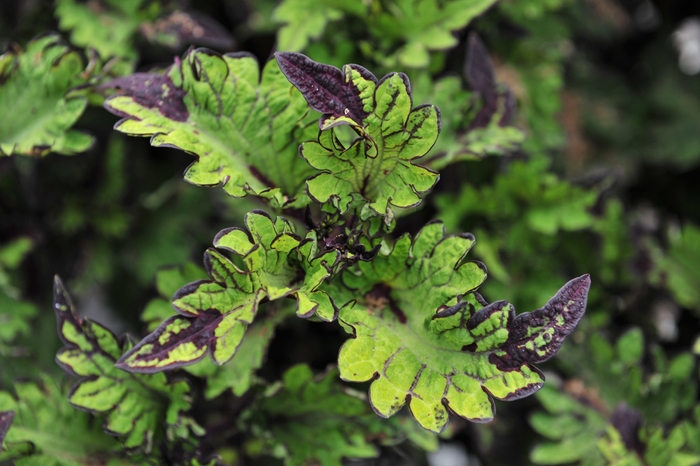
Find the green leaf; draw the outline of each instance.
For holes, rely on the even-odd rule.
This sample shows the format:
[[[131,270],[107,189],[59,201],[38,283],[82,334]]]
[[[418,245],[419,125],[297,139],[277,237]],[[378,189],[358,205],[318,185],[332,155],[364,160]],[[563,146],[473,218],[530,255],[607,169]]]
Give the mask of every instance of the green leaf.
[[[105,86],[116,88],[119,92],[104,103],[107,110],[123,118],[115,127],[118,131],[137,136],[151,136],[151,145],[158,147],[174,147],[195,155],[198,159],[185,172],[185,181],[202,186],[222,186],[229,195],[237,197],[253,194],[273,200],[275,206],[304,205],[306,197],[303,191],[303,182],[313,171],[298,155],[299,142],[309,138],[310,134],[305,118],[308,108],[303,98],[285,79],[274,60],[265,65],[261,76],[257,60],[248,54],[219,55],[207,49],[196,49],[188,52],[163,74],[139,73],[112,81]]]
[[[428,0],[395,0],[370,23],[370,32],[377,38],[390,38],[397,42],[405,43],[392,56],[386,52],[384,60],[386,66],[395,66],[397,61],[402,66],[414,68],[426,68],[429,64],[429,51],[444,50],[455,46],[459,42],[453,33],[465,27],[475,18],[494,4],[497,0],[454,0],[450,1]]]
[[[315,378],[307,365],[297,365],[285,372],[281,384],[271,389],[254,407],[242,416],[242,423],[249,425],[258,438],[265,439],[264,449],[269,453],[284,459],[287,466],[318,464],[322,466],[340,466],[343,459],[378,457],[379,452],[371,439],[380,440],[387,444],[394,444],[406,438],[405,428],[399,423],[382,420],[374,415],[361,395],[346,389],[338,384],[335,370]]]
[[[346,12],[361,17],[367,13],[367,3],[354,0],[283,0],[275,9],[272,14],[272,19],[275,23],[284,25],[278,31],[277,49],[284,51],[291,51],[296,52],[301,51],[306,47],[310,40],[315,40],[321,37],[329,22],[341,20]]]
[[[424,428],[438,433],[446,426],[448,419],[447,407],[461,417],[480,422],[492,420],[494,411],[492,397],[502,400],[515,400],[536,392],[543,385],[544,377],[532,364],[551,358],[584,313],[590,280],[586,275],[570,281],[540,310],[515,316],[514,306],[503,300],[488,305],[475,291],[487,277],[485,267],[480,263],[463,261],[474,242],[473,235],[446,236],[442,223],[432,223],[422,229],[413,242],[407,234],[400,238],[389,253],[380,255],[370,263],[358,263],[357,272],[348,271],[343,276],[343,282],[360,296],[355,306],[342,309],[338,319],[354,337],[346,342],[341,349],[338,363],[343,380],[359,382],[373,380],[370,389],[370,400],[376,412],[385,417],[393,416],[408,400],[411,413]]]
[[[55,13],[59,21],[59,28],[63,31],[70,31],[70,39],[73,44],[82,48],[93,47],[103,58],[116,57],[123,57],[134,61],[137,56],[133,39],[138,30],[141,23],[155,19],[159,15],[161,8],[159,2],[150,2],[149,6],[144,6],[145,0],[100,0],[88,3],[81,3],[74,0],[57,0],[56,4]]]
[[[564,464],[581,460],[586,458],[590,460],[588,464],[605,464],[601,455],[597,450],[596,443],[601,433],[605,428],[606,420],[604,416],[591,406],[580,402],[550,386],[546,386],[535,395],[550,414],[540,412],[533,414],[530,418],[530,423],[534,430],[550,440],[536,445],[530,454],[530,460],[537,464]]]
[[[314,233],[310,233],[304,240],[296,235],[291,224],[281,217],[274,220],[264,211],[255,210],[246,214],[245,221],[248,232],[239,228],[224,229],[215,237],[214,246],[241,256],[248,270],[241,270],[216,249],[208,249],[204,256],[204,266],[211,280],[202,280],[188,284],[175,293],[172,303],[179,315],[169,318],[119,360],[117,366],[131,371],[151,373],[195,363],[209,352],[214,362],[220,365],[231,359],[235,355],[247,328],[253,321],[263,300],[271,301],[294,296],[297,302],[296,314],[303,318],[314,314],[326,321],[334,320],[338,310],[328,294],[318,288],[325,279],[331,275],[331,270],[339,260],[339,253],[334,250],[320,254]]]
[[[0,433],[0,447],[5,432],[5,447],[0,454],[0,461],[21,457],[14,464],[54,464],[58,466],[71,466],[96,464],[108,454],[112,454],[114,464],[128,464],[118,459],[119,444],[112,438],[94,427],[93,415],[73,409],[66,399],[66,392],[47,376],[43,376],[40,384],[25,382],[13,384],[16,397],[5,391],[0,391],[0,413]],[[9,431],[3,429],[3,420],[10,419]],[[3,417],[7,412],[14,413],[9,417]]]
[[[630,366],[635,365],[640,363],[643,355],[644,345],[644,339],[641,329],[637,328],[633,328],[621,336],[616,343],[619,359],[626,364]]]
[[[421,201],[421,194],[432,188],[439,178],[437,173],[412,163],[414,159],[421,157],[434,145],[440,130],[440,118],[438,108],[429,104],[413,108],[409,80],[403,73],[391,73],[378,81],[372,73],[357,65],[345,65],[342,71],[332,66],[316,63],[303,55],[294,53],[277,53],[276,57],[284,74],[302,93],[313,110],[325,113],[319,123],[321,130],[317,141],[304,142],[299,151],[310,165],[323,172],[306,181],[309,195],[320,203],[331,202],[342,213],[346,212],[354,198],[363,199],[370,211],[385,217],[389,224],[395,215],[390,206],[403,208],[417,206]],[[359,136],[346,147],[338,138],[333,128],[339,125],[350,125]],[[370,212],[363,208],[363,218],[370,217]]]
[[[6,345],[11,344],[19,335],[28,335],[30,331],[30,319],[34,317],[37,313],[36,305],[30,303],[17,300],[7,295],[0,289],[0,354],[4,354],[8,349]]]
[[[17,154],[43,156],[51,152],[69,155],[85,151],[93,144],[93,138],[83,133],[70,129],[82,114],[88,104],[86,98],[78,94],[77,87],[88,82],[80,54],[61,43],[57,35],[47,35],[31,41],[24,52],[17,47],[0,56],[0,156]]]
[[[56,359],[60,366],[70,373],[81,378],[68,395],[70,403],[78,408],[95,413],[103,413],[107,415],[103,426],[108,433],[122,437],[126,449],[140,449],[149,452],[163,425],[175,427],[186,421],[180,414],[190,407],[190,387],[186,381],[168,382],[163,374],[147,375],[130,374],[117,368],[114,363],[132,346],[129,340],[119,341],[109,330],[97,323],[78,317],[70,299],[60,280],[56,276],[54,287],[54,301],[59,333],[66,346],[58,352]]]
[[[698,272],[697,264],[700,259],[700,229],[694,225],[688,224],[683,227],[679,233],[669,235],[670,248],[665,254],[657,249],[653,250],[654,268],[651,275],[652,283],[663,285],[669,289],[677,301],[683,306],[694,309],[700,309],[700,291],[696,285],[700,280],[700,272]]]

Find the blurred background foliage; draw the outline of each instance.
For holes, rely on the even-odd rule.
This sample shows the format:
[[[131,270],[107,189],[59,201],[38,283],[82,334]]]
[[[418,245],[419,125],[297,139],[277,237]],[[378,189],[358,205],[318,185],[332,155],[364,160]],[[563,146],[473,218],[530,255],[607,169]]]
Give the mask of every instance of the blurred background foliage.
[[[442,109],[443,135],[431,154],[454,154],[466,146],[422,207],[399,219],[396,233],[416,231],[430,219],[441,218],[450,232],[471,231],[478,238],[473,254],[489,266],[490,276],[481,291],[487,299],[508,299],[520,312],[538,308],[569,278],[589,272],[593,281],[586,317],[555,359],[545,365],[549,383],[535,398],[499,405],[496,420],[485,426],[454,420],[442,443],[469,456],[470,464],[700,464],[700,404],[698,396],[700,341],[700,80],[700,9],[692,2],[652,0],[502,0],[471,22],[457,14],[420,18],[402,17],[400,0],[211,0],[191,2],[136,0],[6,0],[0,3],[0,40],[25,46],[37,34],[56,30],[89,61],[99,60],[101,78],[167,66],[192,43],[225,52],[248,51],[265,62],[275,50],[301,51],[318,61],[334,64],[359,63],[379,75],[395,70],[406,71],[414,86],[415,104],[433,102]],[[77,299],[79,309],[115,331],[143,335],[164,286],[156,283],[156,273],[166,267],[197,263],[215,232],[241,223],[244,213],[258,206],[255,200],[229,199],[221,189],[200,189],[184,183],[181,174],[193,158],[176,150],[150,147],[146,139],[127,138],[111,130],[117,119],[100,108],[102,95],[87,91],[88,107],[73,127],[96,139],[89,151],[68,157],[52,154],[45,157],[0,156],[0,389],[9,390],[16,379],[65,378],[53,359],[59,344],[51,305],[52,275],[61,274]],[[308,362],[316,372],[333,363],[343,337],[338,326],[296,320],[277,328],[261,378],[274,381],[295,363]],[[499,87],[509,89],[518,105],[511,123],[473,128],[480,92],[463,71],[470,30],[479,34],[490,54]],[[410,446],[386,447],[376,464],[425,464]],[[233,461],[241,456],[235,435],[206,445]],[[228,391],[216,402],[221,411],[239,412],[241,401]],[[476,1],[443,0],[461,11]],[[151,309],[142,322],[139,317],[150,301]]]

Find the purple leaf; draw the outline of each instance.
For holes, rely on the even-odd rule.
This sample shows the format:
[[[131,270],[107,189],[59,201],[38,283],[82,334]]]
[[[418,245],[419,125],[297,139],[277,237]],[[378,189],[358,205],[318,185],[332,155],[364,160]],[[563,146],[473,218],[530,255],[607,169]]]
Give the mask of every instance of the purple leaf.
[[[368,70],[358,65],[345,65],[342,71],[334,66],[319,63],[312,60],[302,54],[289,52],[277,52],[275,56],[282,71],[290,82],[301,92],[312,109],[333,117],[348,117],[360,126],[368,114],[363,108],[363,103],[361,97],[361,91],[349,77],[351,71],[357,71],[363,79],[377,83],[377,78]]]
[[[509,335],[507,341],[501,348],[507,354],[499,356],[493,353],[489,356],[489,361],[497,366],[499,370],[506,371],[520,368],[523,364],[544,362],[554,356],[567,336],[573,331],[586,309],[587,297],[591,283],[590,278],[587,274],[570,281],[563,286],[554,297],[550,299],[544,307],[535,311],[521,314],[514,318],[509,326]]]
[[[165,74],[149,73],[139,73],[115,79],[101,86],[100,89],[115,89],[118,95],[125,95],[133,98],[136,103],[148,108],[158,108],[161,114],[175,121],[183,122],[187,121],[189,114],[183,100],[185,94],[184,90],[176,87],[168,75],[168,70]],[[104,105],[110,112],[126,118],[130,116],[108,105],[111,98],[107,98]],[[177,62],[175,66],[180,66],[177,58]]]
[[[0,453],[2,450],[2,446],[5,437],[15,416],[15,411],[4,411],[0,413]]]
[[[515,116],[516,103],[512,92],[506,87],[497,83],[493,64],[487,49],[476,33],[472,32],[469,36],[467,54],[464,69],[464,75],[471,88],[481,96],[483,105],[471,124],[471,128],[479,128],[487,126],[495,113],[499,110],[499,100],[504,99],[505,110],[499,122],[500,127],[507,126],[511,124]]]

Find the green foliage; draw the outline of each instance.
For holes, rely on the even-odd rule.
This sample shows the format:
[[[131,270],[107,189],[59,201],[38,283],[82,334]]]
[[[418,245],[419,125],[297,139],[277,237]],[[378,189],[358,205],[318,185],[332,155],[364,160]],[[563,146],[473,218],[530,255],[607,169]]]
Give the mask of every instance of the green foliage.
[[[385,421],[377,417],[368,406],[363,396],[338,384],[336,370],[314,378],[311,369],[305,365],[296,365],[285,372],[280,383],[268,388],[258,404],[242,416],[241,422],[249,425],[258,439],[249,445],[249,449],[260,449],[264,452],[283,459],[290,466],[313,464],[324,466],[342,465],[342,459],[378,457],[379,451],[373,443],[378,442],[384,445],[392,445],[406,438],[410,431],[400,422]],[[423,435],[424,439],[417,439],[434,444],[434,437]]]
[[[536,395],[548,412],[539,412],[531,415],[530,422],[534,429],[550,441],[537,446],[530,454],[532,463],[557,465],[575,462],[585,466],[623,465],[634,466],[647,464],[694,465],[700,461],[700,444],[698,440],[700,432],[700,408],[695,410],[694,419],[685,420],[677,424],[666,434],[663,429],[653,425],[644,425],[644,419],[635,411],[622,404],[610,415],[587,399],[579,399],[547,387]]]
[[[468,438],[470,454],[485,464],[696,465],[700,460],[697,356],[700,345],[695,315],[700,222],[695,181],[698,144],[695,129],[700,81],[678,69],[671,41],[679,50],[682,63],[683,15],[652,3],[565,0],[261,0],[192,2],[192,11],[163,0],[58,0],[48,9],[34,1],[9,0],[0,11],[0,34],[23,43],[42,28],[62,29],[77,50],[62,45],[54,34],[30,42],[24,53],[17,45],[0,58],[0,149],[3,155],[87,152],[81,158],[0,157],[0,464],[338,465],[354,459],[378,464],[425,463],[425,452],[450,439],[455,447]],[[67,277],[86,317],[78,317],[62,285],[56,280],[57,336],[50,319],[36,318],[49,301],[47,281],[58,271]],[[59,377],[54,359],[78,380],[70,391],[50,380]],[[499,422],[478,424],[495,418],[495,400],[515,400],[537,392],[526,405],[499,404]],[[142,341],[118,340],[108,328],[127,330]],[[218,231],[202,267],[192,263]],[[177,173],[189,153],[196,158],[183,177]],[[358,382],[367,395],[345,387]]]
[[[248,54],[219,55],[205,49],[197,49],[189,52],[161,75],[140,73],[113,81],[106,86],[118,89],[119,93],[105,101],[105,108],[123,118],[116,126],[116,130],[132,135],[151,136],[151,145],[158,147],[173,147],[196,155],[199,159],[185,171],[185,179],[190,183],[202,186],[222,186],[229,195],[239,197],[251,194],[268,198],[274,207],[301,207],[308,201],[302,190],[304,180],[312,171],[297,155],[298,143],[310,137],[305,119],[308,109],[301,95],[288,84],[273,60],[264,67],[261,77],[258,62]]]
[[[12,459],[17,466],[42,464],[56,466],[88,465],[112,457],[110,465],[129,464],[118,458],[119,446],[117,441],[108,435],[93,428],[94,420],[90,414],[74,409],[66,400],[66,391],[45,375],[39,384],[28,382],[14,384],[15,396],[6,391],[0,391],[0,412],[9,411],[14,413],[0,457],[0,463]]]
[[[444,50],[455,46],[458,42],[452,32],[466,27],[470,21],[494,4],[495,0],[455,0],[448,2],[439,2],[435,0],[397,0],[383,11],[379,12],[368,28],[374,36],[384,38],[384,42],[390,42],[385,39],[405,43],[391,55],[387,46],[381,47],[372,54],[386,66],[401,66],[413,68],[422,68],[427,66],[430,60],[429,51]],[[369,43],[364,45],[369,48]]]
[[[324,0],[320,1],[310,0],[284,0],[273,11],[272,18],[275,22],[282,25],[278,32],[278,49],[286,51],[301,51],[308,45],[309,41],[319,39],[330,22],[342,19],[345,14],[351,14],[362,17],[367,13],[367,3],[350,0]]]
[[[185,426],[188,421],[181,416],[181,412],[188,409],[191,401],[189,384],[184,381],[168,382],[164,374],[148,375],[135,375],[119,370],[114,364],[126,351],[130,350],[132,343],[126,338],[121,344],[109,330],[95,322],[79,318],[60,280],[57,276],[55,282],[55,308],[60,336],[66,345],[56,356],[57,362],[67,371],[81,378],[71,391],[68,399],[72,405],[90,412],[107,414],[103,426],[107,432],[123,437],[124,446],[129,449],[141,449],[147,453],[151,450],[155,436],[162,428],[164,423],[172,428]]]
[[[55,13],[59,20],[59,26],[62,31],[70,31],[70,39],[72,43],[80,47],[93,47],[103,58],[122,57],[133,60],[137,57],[133,39],[142,23],[154,20],[159,15],[161,8],[159,2],[146,2],[142,0],[108,0],[84,3],[73,0],[57,0]]]
[[[20,300],[20,291],[12,284],[11,270],[18,268],[23,259],[34,248],[34,243],[29,237],[20,237],[0,247],[0,355],[12,354],[11,343],[20,335],[29,335],[30,327],[29,320],[36,315],[37,309],[33,304]]]
[[[62,44],[57,35],[47,35],[30,42],[25,52],[16,47],[0,55],[0,105],[4,110],[0,117],[0,156],[17,154],[43,156],[51,152],[69,155],[85,151],[93,144],[93,138],[84,133],[70,129],[87,107],[87,99],[80,95],[78,87],[86,83],[89,74],[79,53]]]
[[[691,309],[700,310],[700,291],[696,285],[700,279],[697,264],[700,259],[700,229],[693,225],[686,225],[679,231],[670,233],[668,250],[665,254],[657,247],[652,250],[654,257],[655,264],[651,279],[652,283],[663,286],[669,289],[678,303]]]

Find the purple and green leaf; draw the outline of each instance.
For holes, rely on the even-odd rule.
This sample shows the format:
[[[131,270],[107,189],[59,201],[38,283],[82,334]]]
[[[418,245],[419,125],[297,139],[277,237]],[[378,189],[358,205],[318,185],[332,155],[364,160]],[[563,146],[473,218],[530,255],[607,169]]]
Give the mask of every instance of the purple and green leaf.
[[[428,101],[438,105],[445,114],[457,116],[445,121],[444,131],[433,149],[421,162],[433,169],[440,170],[449,165],[464,160],[475,160],[491,155],[505,155],[516,151],[526,138],[524,132],[514,126],[516,103],[514,95],[506,85],[497,82],[495,69],[487,49],[476,34],[472,32],[469,37],[463,73],[471,92],[462,89],[462,83],[458,77],[449,76],[434,82],[426,72],[418,76],[415,94],[423,101]]]
[[[275,207],[304,205],[308,200],[304,192],[304,180],[314,172],[298,155],[299,142],[312,138],[315,132],[307,116],[308,107],[302,96],[287,81],[274,60],[269,62],[261,72],[256,59],[246,53],[221,55],[206,49],[189,50],[181,60],[177,59],[164,73],[140,73],[108,83],[103,87],[116,89],[118,93],[105,101],[105,109],[124,118],[114,126],[118,131],[137,136],[150,136],[152,145],[158,147],[173,147],[195,155],[198,159],[184,172],[187,182],[202,186],[222,186],[229,195],[239,198],[250,194],[267,198]]]
[[[58,364],[68,372],[81,378],[70,391],[69,400],[72,405],[86,411],[107,414],[103,427],[108,433],[122,437],[125,448],[150,451],[157,433],[161,431],[163,425],[176,426],[182,422],[181,412],[186,411],[190,406],[189,384],[184,381],[168,382],[163,374],[147,375],[130,374],[119,369],[114,363],[132,346],[128,338],[120,342],[108,329],[97,323],[77,316],[73,305],[60,279],[56,276],[54,286],[54,303],[59,335],[66,346],[59,351],[56,357]]]
[[[330,202],[342,213],[346,212],[355,198],[362,199],[367,208],[361,209],[363,219],[376,215],[384,216],[387,223],[391,223],[395,214],[392,207],[406,208],[418,205],[421,201],[421,194],[431,189],[440,177],[437,173],[411,162],[426,154],[436,141],[440,130],[440,116],[437,107],[428,105],[413,108],[410,86],[407,76],[402,73],[390,73],[378,81],[368,70],[356,65],[345,65],[342,70],[313,61],[301,54],[279,51],[276,56],[282,70],[292,84],[300,90],[311,107],[324,113],[319,123],[321,130],[317,140],[303,143],[300,148],[301,155],[313,167],[322,172],[307,180],[308,193],[316,201],[322,203]],[[346,147],[336,136],[333,128],[339,125],[350,125],[359,136]]]
[[[542,309],[516,317],[513,306],[505,301],[487,304],[476,291],[486,278],[485,266],[477,262],[465,262],[464,258],[475,242],[470,234],[446,236],[441,223],[431,223],[422,229],[413,241],[407,234],[398,239],[389,254],[380,254],[373,262],[357,264],[357,271],[348,270],[341,278],[360,297],[355,306],[342,308],[339,320],[353,337],[342,346],[338,361],[341,379],[358,382],[373,381],[370,387],[370,401],[376,412],[383,417],[393,416],[408,400],[411,413],[423,427],[434,432],[440,432],[448,422],[448,409],[461,417],[476,422],[486,422],[494,417],[493,399],[514,400],[530,395],[541,388],[545,377],[532,363],[541,362],[553,356],[565,338],[574,328],[584,311],[590,280],[587,276],[572,280]]]

